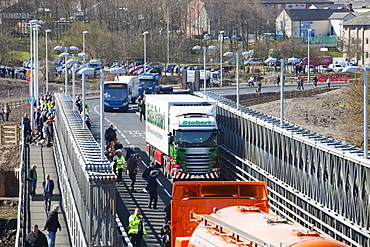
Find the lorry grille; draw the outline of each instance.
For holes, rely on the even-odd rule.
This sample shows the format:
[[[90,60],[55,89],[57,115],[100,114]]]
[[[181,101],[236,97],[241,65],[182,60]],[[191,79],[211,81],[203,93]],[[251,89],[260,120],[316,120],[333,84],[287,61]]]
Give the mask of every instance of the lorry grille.
[[[184,156],[184,162],[187,166],[186,172],[190,174],[202,174],[209,173],[210,171],[210,164],[215,161],[213,161],[211,155],[211,151],[215,152],[214,151],[214,149],[204,148],[187,148],[185,153]]]

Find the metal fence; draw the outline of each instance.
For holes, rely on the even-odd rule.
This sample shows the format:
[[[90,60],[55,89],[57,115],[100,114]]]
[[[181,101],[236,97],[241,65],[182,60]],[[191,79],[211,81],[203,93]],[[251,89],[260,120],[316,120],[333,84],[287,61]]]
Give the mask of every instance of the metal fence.
[[[366,247],[370,246],[370,217],[369,213],[370,205],[370,161],[363,157],[363,150],[308,131],[288,123],[281,128],[279,119],[272,118],[248,108],[242,107],[237,111],[235,103],[219,96],[208,92],[206,97],[218,100],[217,121],[223,134],[223,145],[221,155],[222,163],[227,165],[222,167],[222,173],[232,180],[259,180],[268,182],[270,206],[275,213],[329,235],[352,246],[359,246]]]
[[[100,148],[89,130],[83,126],[83,121],[78,111],[73,108],[74,102],[69,95],[58,93],[55,94],[56,114],[55,141],[56,145],[54,149],[61,188],[68,226],[70,231],[72,244],[79,247],[88,246],[116,246],[117,237],[116,224],[116,195],[115,176],[107,159],[102,159],[100,155]]]

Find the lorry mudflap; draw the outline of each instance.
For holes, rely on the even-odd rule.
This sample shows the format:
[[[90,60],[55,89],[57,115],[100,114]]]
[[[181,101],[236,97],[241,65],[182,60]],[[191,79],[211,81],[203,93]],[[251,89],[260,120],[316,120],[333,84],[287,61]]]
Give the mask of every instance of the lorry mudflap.
[[[220,178],[220,173],[219,171],[207,173],[205,174],[192,174],[181,172],[173,171],[172,176],[175,179],[180,180],[203,179],[216,179]]]

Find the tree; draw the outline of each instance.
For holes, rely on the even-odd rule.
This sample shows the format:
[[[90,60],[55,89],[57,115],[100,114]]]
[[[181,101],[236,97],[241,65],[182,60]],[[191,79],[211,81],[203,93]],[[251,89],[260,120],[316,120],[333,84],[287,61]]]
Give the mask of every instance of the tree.
[[[14,50],[16,43],[15,43],[10,31],[2,30],[4,31],[0,32],[0,64],[4,64],[4,62],[12,61],[12,51]]]

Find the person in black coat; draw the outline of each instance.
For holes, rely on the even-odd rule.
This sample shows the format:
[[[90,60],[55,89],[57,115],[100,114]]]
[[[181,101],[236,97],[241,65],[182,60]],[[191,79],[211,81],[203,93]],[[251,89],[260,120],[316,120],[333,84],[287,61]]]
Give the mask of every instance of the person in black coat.
[[[126,155],[125,159],[126,161],[130,158],[132,154],[136,154],[135,147],[134,145],[131,145],[129,149],[126,150]]]
[[[31,226],[32,229],[30,233],[26,236],[25,241],[25,246],[28,247],[46,247],[48,246],[47,239],[45,235],[45,234],[40,231],[39,232],[38,225],[36,224]]]
[[[43,229],[43,231],[47,230],[48,232],[49,243],[49,247],[54,247],[55,245],[55,241],[57,229],[59,229],[60,232],[61,230],[61,226],[59,222],[58,217],[59,205],[57,204],[55,204],[49,214],[47,220]]]
[[[153,209],[157,209],[158,192],[157,191],[158,184],[157,179],[159,175],[160,174],[158,170],[152,170],[146,180],[147,180],[148,184],[147,183],[146,189],[149,193],[150,197],[148,205],[148,208],[152,209],[152,203],[153,205]]]
[[[115,142],[113,141],[117,138],[116,134],[116,130],[114,129],[114,125],[112,124],[110,124],[109,128],[106,129],[105,133],[105,137],[106,141],[113,142]]]
[[[24,116],[22,122],[21,120],[21,124],[25,125],[24,126],[24,127],[23,131],[24,137],[25,142],[31,142],[32,140],[32,133],[31,122],[29,118],[28,117],[27,112]]]
[[[50,179],[50,175],[48,174],[45,176],[45,180],[42,182],[43,192],[44,206],[46,214],[50,211],[51,203],[51,199],[53,194],[54,186],[54,181]]]

